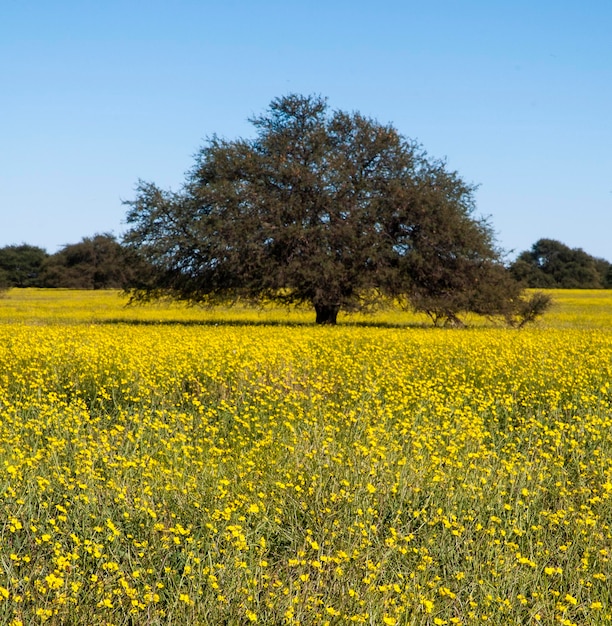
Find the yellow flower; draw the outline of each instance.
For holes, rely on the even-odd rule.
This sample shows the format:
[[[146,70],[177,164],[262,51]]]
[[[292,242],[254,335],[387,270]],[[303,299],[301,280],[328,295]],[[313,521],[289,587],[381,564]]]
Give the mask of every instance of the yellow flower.
[[[569,604],[576,605],[578,601],[575,597],[569,594],[566,594],[565,599]]]
[[[430,613],[433,611],[434,607],[434,602],[428,599],[422,599],[421,602],[424,608],[426,613]]]

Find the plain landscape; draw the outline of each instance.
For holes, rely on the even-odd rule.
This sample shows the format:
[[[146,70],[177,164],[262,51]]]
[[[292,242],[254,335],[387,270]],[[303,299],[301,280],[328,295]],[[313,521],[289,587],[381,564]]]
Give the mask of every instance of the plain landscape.
[[[3,2],[0,23],[0,57],[3,61],[0,265],[0,626],[535,626],[612,625],[612,191],[610,179],[612,14],[611,2],[420,3],[154,2],[34,2]]]
[[[610,622],[612,451],[612,334],[612,297],[607,290],[554,290],[552,310],[535,324],[518,331],[474,316],[464,329],[435,328],[422,316],[391,308],[369,317],[341,315],[335,327],[314,325],[309,309],[250,308],[210,309],[164,304],[130,307],[120,291],[10,289],[0,300],[0,452],[4,583],[0,587],[0,622],[8,624],[454,624],[602,624]]]

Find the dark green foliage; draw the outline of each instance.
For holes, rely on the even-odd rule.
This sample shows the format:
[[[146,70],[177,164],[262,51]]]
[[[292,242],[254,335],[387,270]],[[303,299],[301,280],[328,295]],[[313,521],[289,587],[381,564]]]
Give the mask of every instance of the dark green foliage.
[[[553,302],[552,298],[549,294],[545,294],[541,292],[532,293],[529,297],[520,300],[511,323],[520,329],[525,325],[534,321],[541,316],[551,307]]]
[[[531,250],[521,253],[511,267],[511,271],[515,278],[532,288],[565,288],[569,289],[582,288],[588,289],[607,288],[612,288],[612,264],[605,260],[593,257],[579,248],[570,248],[561,242],[550,239],[540,239],[532,246]]]
[[[611,263],[605,259],[594,257],[592,257],[596,268],[599,275],[602,287],[606,289],[612,289],[612,263]]]
[[[108,234],[97,234],[92,237],[85,237],[81,242],[64,246],[61,250],[47,259],[43,267],[41,277],[41,283],[44,287],[88,289],[125,288],[134,275],[135,267],[128,258],[127,252],[113,236]]]
[[[26,244],[12,245],[0,248],[0,286],[11,287],[35,287],[40,285],[40,276],[41,268],[48,255],[46,251],[39,247]]]
[[[257,132],[255,139],[227,141],[213,136],[201,150],[181,192],[169,193],[141,180],[135,201],[128,202],[127,222],[131,227],[123,241],[154,269],[132,290],[136,300],[167,296],[199,303],[242,298],[258,301],[269,299],[288,304],[308,303],[315,308],[317,323],[335,323],[339,310],[351,311],[375,305],[382,296],[407,299],[414,307],[437,319],[455,320],[462,312],[475,311],[490,315],[509,315],[520,292],[499,260],[488,223],[474,218],[474,188],[392,128],[355,113],[329,112],[325,99],[293,95],[274,100],[266,114],[251,120]]]

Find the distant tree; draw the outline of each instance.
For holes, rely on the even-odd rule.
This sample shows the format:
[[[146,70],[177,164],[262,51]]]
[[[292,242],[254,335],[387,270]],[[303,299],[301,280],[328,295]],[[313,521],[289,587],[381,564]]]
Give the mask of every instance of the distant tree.
[[[30,245],[24,243],[20,245],[11,245],[0,248],[0,285],[3,281],[8,287],[32,287],[39,286],[39,281],[41,268],[45,260],[48,256],[47,252],[42,248]]]
[[[602,258],[594,257],[593,260],[596,268],[599,275],[602,287],[606,289],[612,289],[612,263]]]
[[[9,280],[8,279],[8,275],[4,270],[0,269],[0,292],[3,292],[7,290],[10,286]]]
[[[255,139],[223,140],[213,136],[201,150],[181,192],[165,192],[151,183],[139,182],[136,200],[130,201],[124,242],[154,269],[132,292],[136,299],[169,297],[197,303],[240,298],[310,304],[316,312],[316,323],[335,324],[339,310],[351,311],[376,304],[381,295],[405,299],[437,321],[458,321],[457,315],[467,311],[511,315],[521,292],[501,264],[489,223],[474,217],[474,188],[392,128],[356,113],[329,112],[325,99],[293,95],[273,100],[267,113],[251,120],[257,132]]]
[[[571,248],[557,240],[549,239],[540,239],[532,246],[531,250],[522,252],[511,266],[510,270],[514,277],[530,287],[539,288],[587,288],[591,289],[612,287],[612,283],[609,279],[611,264],[606,260],[593,257],[579,248]]]
[[[127,252],[112,234],[97,234],[92,237],[86,237],[79,243],[65,245],[61,250],[47,259],[43,267],[41,278],[42,286],[49,287],[92,289],[123,288],[128,285],[135,270],[134,265],[130,263]]]

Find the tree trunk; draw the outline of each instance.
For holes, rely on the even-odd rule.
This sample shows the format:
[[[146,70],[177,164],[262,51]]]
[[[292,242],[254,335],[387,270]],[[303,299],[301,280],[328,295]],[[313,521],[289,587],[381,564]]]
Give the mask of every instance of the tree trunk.
[[[339,305],[315,305],[316,317],[316,324],[336,325],[337,317],[339,310]]]

